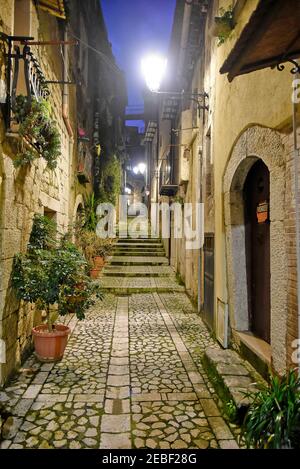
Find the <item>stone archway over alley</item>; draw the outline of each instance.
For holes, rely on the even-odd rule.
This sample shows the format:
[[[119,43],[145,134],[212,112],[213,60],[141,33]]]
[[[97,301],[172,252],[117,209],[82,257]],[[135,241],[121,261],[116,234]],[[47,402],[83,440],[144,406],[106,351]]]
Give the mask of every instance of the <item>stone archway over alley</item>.
[[[238,428],[224,420],[217,405],[218,398],[202,366],[202,358],[205,348],[218,346],[195,311],[182,286],[178,285],[175,274],[169,266],[161,245],[157,240],[126,240],[118,243],[101,280],[106,296],[89,310],[84,321],[80,322],[71,316],[68,321],[72,331],[64,358],[56,364],[40,363],[32,355],[26,362],[18,375],[0,395],[9,416],[3,428],[2,448],[175,448],[237,448]]]

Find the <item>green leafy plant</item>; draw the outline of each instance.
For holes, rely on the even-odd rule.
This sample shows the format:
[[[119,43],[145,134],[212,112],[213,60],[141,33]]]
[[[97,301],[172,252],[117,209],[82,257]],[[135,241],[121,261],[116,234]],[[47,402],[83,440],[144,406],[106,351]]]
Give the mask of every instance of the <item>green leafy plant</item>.
[[[50,105],[47,100],[38,101],[33,97],[30,104],[26,96],[18,95],[13,109],[16,121],[19,123],[19,134],[28,139],[37,149],[24,148],[24,144],[22,144],[21,150],[14,161],[16,167],[24,166],[29,164],[41,155],[47,162],[47,167],[52,170],[56,168],[57,164],[57,160],[60,155],[61,151],[60,135],[55,122],[50,116],[51,110]]]
[[[229,37],[235,25],[232,7],[230,7],[230,8],[226,10],[223,8],[220,9],[219,16],[215,18],[215,34],[218,38],[218,46],[219,46],[225,43],[225,42]]]
[[[237,410],[235,405],[233,401],[231,400],[227,402],[224,411],[225,409],[225,413],[228,417],[231,422],[232,422],[236,421],[237,417]]]
[[[116,206],[117,198],[121,192],[121,165],[119,159],[115,156],[114,156],[106,162],[103,169],[102,176],[102,181],[99,190],[99,202],[108,202]]]
[[[70,312],[70,297],[71,293],[77,294],[79,290],[84,293],[78,299],[73,311],[79,319],[84,319],[84,312],[94,301],[94,294],[101,298],[100,288],[98,284],[93,283],[87,275],[88,265],[86,260],[77,248],[65,238],[54,244],[50,233],[48,239],[46,234],[51,232],[50,226],[47,221],[42,219],[41,216],[36,216],[34,222],[31,236],[31,240],[26,253],[20,253],[15,257],[12,274],[12,285],[16,292],[17,297],[23,301],[36,304],[38,308],[46,311],[49,333],[53,328],[53,322],[50,310],[50,305],[58,305],[58,312],[63,315]],[[42,240],[38,242],[38,233],[42,234]]]
[[[248,447],[277,449],[282,448],[300,448],[300,380],[297,374],[296,370],[290,370],[287,375],[281,378],[276,376],[272,376],[269,384],[261,388],[258,393],[249,393],[247,395],[252,401],[243,423],[242,432],[242,437]]]
[[[113,246],[113,240],[109,238],[104,239],[97,236],[96,232],[83,229],[81,229],[77,235],[77,244],[79,248],[84,255],[88,263],[92,266],[94,256],[100,256],[104,258],[109,255]]]
[[[85,197],[84,202],[84,217],[83,228],[88,231],[94,231],[96,230],[97,222],[98,222],[96,214],[97,203],[95,197],[94,192],[90,195]]]
[[[40,214],[35,214],[34,216],[32,228],[29,240],[28,248],[29,250],[36,249],[48,249],[54,246],[56,242],[56,223],[52,220],[47,217]]]

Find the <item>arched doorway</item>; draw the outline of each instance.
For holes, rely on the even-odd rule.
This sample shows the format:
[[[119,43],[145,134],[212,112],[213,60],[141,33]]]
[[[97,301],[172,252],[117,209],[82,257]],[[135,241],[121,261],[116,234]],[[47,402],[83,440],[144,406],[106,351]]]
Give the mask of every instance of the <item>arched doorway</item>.
[[[286,366],[287,315],[288,307],[287,289],[288,283],[285,220],[285,211],[286,151],[282,141],[282,136],[274,130],[257,126],[246,128],[236,141],[233,147],[225,169],[223,181],[226,260],[226,284],[231,336],[233,341],[241,333],[258,336],[258,342],[263,337],[264,346],[270,344],[273,365],[277,372],[284,373]],[[253,236],[259,236],[260,232],[252,235],[249,231],[249,206],[247,202],[251,193],[253,197],[256,170],[258,173],[260,168],[269,178],[269,189],[268,215],[269,223],[262,222],[259,228],[268,232],[261,234],[269,240],[269,254],[270,276],[266,268],[262,269],[265,262],[263,258],[267,252],[265,243],[263,256],[260,250],[252,248],[252,257],[253,267],[261,270],[258,274],[269,278],[269,286],[270,304],[269,308],[265,305],[253,306],[259,311],[269,311],[269,326],[266,315],[263,331],[257,323],[253,323],[252,299],[254,287],[251,288],[250,262],[251,256],[248,240]],[[260,213],[260,221],[264,219],[266,207],[258,206],[268,199],[263,193],[264,197],[253,200],[252,218]],[[255,279],[256,289],[261,287],[261,294],[265,296],[268,285],[261,280]],[[262,191],[268,190],[266,180]],[[259,318],[259,312],[255,313],[255,319]],[[245,194],[248,186],[248,199]],[[261,184],[258,177],[257,184]],[[263,223],[265,227],[261,228]]]
[[[245,226],[246,256],[246,267],[247,271],[249,328],[256,336],[270,343],[270,231],[269,212],[270,190],[270,175],[267,167],[260,158],[252,166],[246,178],[244,186],[244,204]]]

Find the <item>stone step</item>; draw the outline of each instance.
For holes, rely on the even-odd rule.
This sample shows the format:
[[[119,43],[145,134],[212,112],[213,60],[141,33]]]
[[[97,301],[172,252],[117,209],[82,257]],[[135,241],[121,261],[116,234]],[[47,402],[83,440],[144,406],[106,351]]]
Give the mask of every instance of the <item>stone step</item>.
[[[203,365],[222,402],[224,410],[232,420],[235,420],[241,423],[243,420],[251,401],[247,395],[250,392],[258,393],[258,386],[264,382],[263,379],[249,363],[244,360],[233,350],[216,348],[211,347],[206,349],[203,358]],[[232,404],[234,410],[232,412]]]
[[[150,245],[152,244],[144,244],[146,245],[140,244],[119,244],[119,243],[114,246],[114,249],[119,249],[123,251],[133,250],[136,251],[164,251],[164,247],[162,245],[156,244]]]
[[[148,237],[144,238],[120,238],[118,239],[118,243],[133,243],[148,244],[146,243],[155,244],[161,244],[161,242],[159,238],[153,238]]]
[[[169,265],[163,266],[164,265],[156,266],[145,266],[141,265],[135,266],[123,266],[113,265],[107,264],[102,271],[102,276],[128,277],[152,277],[150,276],[157,277],[167,277],[174,276],[174,271]]]
[[[114,256],[108,261],[112,265],[143,265],[147,266],[152,265],[168,265],[169,263],[167,258],[165,257],[158,257],[128,256],[129,257],[121,256]]]
[[[128,248],[135,246],[133,247],[148,248],[163,248],[163,244],[161,243],[141,242],[132,243],[128,242],[124,242],[119,240],[117,244],[114,246],[119,247],[130,247]]]
[[[137,273],[132,272],[112,271],[105,269],[102,272],[102,276],[109,277],[113,277],[117,276],[120,277],[126,277],[128,278],[137,276]],[[169,277],[174,274],[168,273],[162,273],[154,272],[156,273],[147,272],[146,273],[138,274],[139,276],[140,274],[140,278],[149,277]],[[117,265],[114,267],[123,267],[121,266],[117,266]]]
[[[169,291],[183,292],[185,291],[184,287],[179,285],[176,281],[175,275],[173,278],[164,279],[158,278],[145,278],[137,277],[133,278],[115,277],[104,277],[100,278],[100,282],[102,289],[107,290],[112,293],[119,294],[143,293],[156,291],[161,292],[171,292]]]
[[[113,256],[122,256],[126,257],[131,256],[138,256],[147,257],[145,256],[152,257],[161,257],[165,256],[165,252],[163,251],[158,252],[152,251],[148,252],[150,251],[127,251],[114,250],[113,252]]]

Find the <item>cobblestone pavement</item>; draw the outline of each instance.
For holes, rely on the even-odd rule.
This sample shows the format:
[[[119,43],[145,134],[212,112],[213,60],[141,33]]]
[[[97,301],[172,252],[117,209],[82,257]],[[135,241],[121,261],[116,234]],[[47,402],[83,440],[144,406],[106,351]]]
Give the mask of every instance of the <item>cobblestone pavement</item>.
[[[73,318],[66,318],[72,331],[63,360],[55,364],[40,364],[33,355],[27,360],[17,377],[0,393],[0,399],[9,415],[3,428],[1,448],[163,448],[237,448],[237,429],[225,422],[216,404],[217,398],[201,365],[201,357],[206,346],[217,346],[194,309],[185,293],[171,291],[163,293],[152,291],[123,296],[114,295],[108,292],[102,302],[98,301],[88,312],[84,321],[80,322]]]

